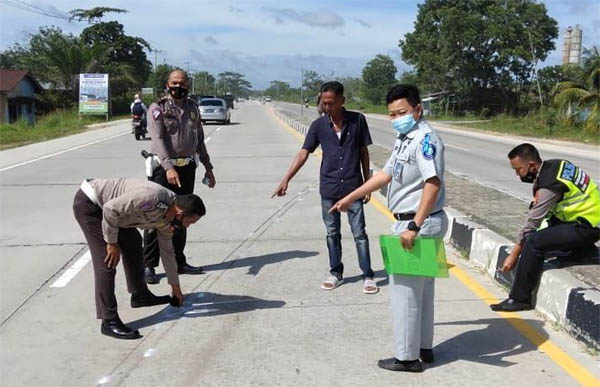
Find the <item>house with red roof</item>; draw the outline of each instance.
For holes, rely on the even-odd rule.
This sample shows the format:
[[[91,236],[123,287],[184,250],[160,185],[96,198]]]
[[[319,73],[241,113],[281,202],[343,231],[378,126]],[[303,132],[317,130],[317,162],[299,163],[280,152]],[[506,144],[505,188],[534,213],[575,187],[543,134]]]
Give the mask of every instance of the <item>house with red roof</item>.
[[[0,69],[0,123],[11,123],[19,119],[23,119],[32,124],[36,121],[36,103],[37,102],[36,93],[40,93],[43,89],[39,83],[29,72],[22,70],[14,70]]]

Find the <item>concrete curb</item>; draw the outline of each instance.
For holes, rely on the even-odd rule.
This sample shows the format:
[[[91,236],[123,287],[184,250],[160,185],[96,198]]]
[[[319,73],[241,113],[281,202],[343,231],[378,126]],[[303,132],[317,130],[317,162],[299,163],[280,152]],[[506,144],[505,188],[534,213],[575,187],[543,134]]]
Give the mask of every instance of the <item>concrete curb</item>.
[[[543,273],[536,294],[535,309],[547,319],[561,326],[574,338],[597,350],[600,350],[600,291],[577,279],[567,271],[548,266]],[[474,222],[467,216],[451,208],[445,208],[449,221],[449,227],[444,240],[451,244],[464,254],[470,264],[481,269],[500,284],[509,288],[514,278],[514,271],[506,274],[497,271],[502,265],[514,245],[511,241]],[[275,108],[271,108],[274,114],[299,133],[305,135],[308,130],[307,126],[281,113]],[[386,192],[381,192],[384,198]]]
[[[547,319],[560,325],[573,337],[591,347],[600,350],[600,290],[591,287],[573,276],[567,271],[546,264],[537,290],[535,302],[535,309]],[[470,218],[453,211],[453,216],[449,215],[450,221],[449,234],[447,240],[465,254],[472,265],[481,268],[491,277],[504,286],[509,287],[513,280],[514,272],[506,274],[497,271],[503,264],[514,244],[505,238],[471,221]]]

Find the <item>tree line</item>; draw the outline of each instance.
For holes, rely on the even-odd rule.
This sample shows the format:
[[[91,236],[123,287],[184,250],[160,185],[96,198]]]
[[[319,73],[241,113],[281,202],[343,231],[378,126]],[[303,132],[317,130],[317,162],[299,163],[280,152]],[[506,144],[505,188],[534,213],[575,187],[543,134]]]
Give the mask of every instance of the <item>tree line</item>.
[[[558,122],[565,126],[584,129],[591,134],[600,134],[600,52],[597,46],[584,48],[581,63],[545,67],[536,71],[537,65],[546,59],[555,46],[559,31],[557,21],[548,15],[545,5],[531,0],[427,0],[419,4],[414,30],[399,40],[402,58],[412,69],[397,76],[397,69],[392,58],[386,55],[378,55],[367,63],[360,77],[329,77],[309,71],[304,75],[304,94],[313,99],[318,93],[317,85],[326,80],[336,79],[342,82],[348,90],[345,97],[364,106],[383,104],[386,91],[397,82],[416,84],[424,95],[439,95],[431,107],[434,113],[447,113],[449,105],[455,114],[470,113],[488,118],[502,113],[515,116],[540,115],[550,126]],[[292,88],[286,82],[272,81],[266,93],[276,98],[299,101],[300,90]]]
[[[128,11],[122,9],[103,7],[88,9],[77,9],[70,11],[71,20],[86,21],[90,24],[77,35],[66,33],[59,28],[46,26],[39,28],[38,32],[29,34],[26,44],[16,43],[11,47],[0,52],[0,69],[10,69],[27,70],[47,88],[39,97],[41,112],[47,112],[61,108],[70,108],[78,104],[79,73],[108,73],[112,114],[127,114],[134,94],[139,93],[142,87],[153,87],[156,95],[162,94],[169,72],[177,66],[166,63],[155,65],[155,69],[146,54],[155,50],[147,41],[140,37],[130,36],[124,33],[124,26],[116,21],[102,21],[106,13],[124,13]],[[241,74],[233,72],[222,72],[215,76],[205,71],[198,71],[191,74],[190,80],[196,94],[220,94],[248,95],[252,86]]]

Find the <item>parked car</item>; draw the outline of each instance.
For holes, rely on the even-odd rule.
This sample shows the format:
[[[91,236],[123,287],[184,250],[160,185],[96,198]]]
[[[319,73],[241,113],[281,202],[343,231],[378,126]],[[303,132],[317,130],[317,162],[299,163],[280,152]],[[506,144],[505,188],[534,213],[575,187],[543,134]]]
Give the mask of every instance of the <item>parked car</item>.
[[[265,102],[271,102],[271,97],[270,96],[266,96],[265,98]]]
[[[227,103],[224,99],[216,98],[205,98],[200,101],[199,105],[201,116],[202,122],[204,123],[208,121],[215,121],[220,122],[224,124],[230,124],[231,120],[231,114],[230,110],[227,105]]]

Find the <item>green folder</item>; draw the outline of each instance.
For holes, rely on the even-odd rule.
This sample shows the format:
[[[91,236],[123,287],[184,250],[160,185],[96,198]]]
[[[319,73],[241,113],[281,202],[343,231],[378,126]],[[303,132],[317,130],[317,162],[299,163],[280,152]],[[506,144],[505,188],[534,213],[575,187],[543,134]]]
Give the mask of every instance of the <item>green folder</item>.
[[[401,243],[399,235],[380,235],[380,243],[385,269],[388,274],[398,274],[416,276],[447,278],[449,277],[443,239],[442,237],[417,237],[414,241],[413,248],[409,250],[404,249]]]

